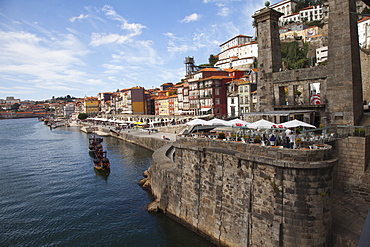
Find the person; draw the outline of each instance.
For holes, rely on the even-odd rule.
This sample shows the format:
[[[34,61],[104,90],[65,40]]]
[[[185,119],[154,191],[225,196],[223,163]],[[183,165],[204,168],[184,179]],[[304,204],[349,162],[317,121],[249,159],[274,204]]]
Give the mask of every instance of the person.
[[[296,135],[293,133],[292,133],[288,136],[289,138],[289,148],[293,149],[294,148],[294,144],[296,139]]]
[[[272,135],[269,140],[270,141],[270,145],[273,146],[275,146],[276,142],[275,144],[276,141],[276,137],[273,135]]]
[[[285,146],[288,148],[290,148],[290,140],[289,136],[291,135],[292,131],[288,128],[285,132],[286,137],[286,141]]]

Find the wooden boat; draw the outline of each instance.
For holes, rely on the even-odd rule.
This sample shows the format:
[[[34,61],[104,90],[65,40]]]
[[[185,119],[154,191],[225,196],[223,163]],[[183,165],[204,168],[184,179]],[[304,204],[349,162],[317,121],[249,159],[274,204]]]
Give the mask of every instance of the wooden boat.
[[[98,137],[94,135],[94,136],[90,137],[89,140],[89,155],[93,158],[94,170],[97,172],[102,173],[104,174],[99,174],[105,176],[109,175],[110,171],[110,164],[109,160],[106,156],[107,151],[103,151],[103,147],[101,143],[103,142],[103,138],[102,137]]]
[[[94,167],[97,170],[106,170],[104,171],[110,170],[110,164],[109,160],[106,156],[106,151],[101,151],[103,150],[96,152],[96,157],[93,159]]]
[[[96,137],[94,134],[94,136],[89,138],[89,145],[88,149],[89,151],[89,155],[93,158],[97,158],[97,152],[102,151],[103,147],[101,143],[103,142],[103,138],[101,137]]]

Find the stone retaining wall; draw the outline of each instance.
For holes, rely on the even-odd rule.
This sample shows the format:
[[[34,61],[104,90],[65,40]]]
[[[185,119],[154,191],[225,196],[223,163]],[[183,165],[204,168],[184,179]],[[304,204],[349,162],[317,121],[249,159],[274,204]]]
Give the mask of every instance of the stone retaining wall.
[[[158,149],[168,144],[168,141],[156,138],[144,137],[131,134],[130,133],[129,131],[120,133],[113,131],[111,131],[105,128],[100,128],[99,126],[99,131],[110,133],[111,136],[118,138],[131,143],[136,144],[145,148],[149,149],[153,151]]]
[[[337,140],[335,147],[336,155],[339,161],[336,167],[335,172],[335,186],[346,192],[354,193],[354,196],[359,197],[366,201],[366,202],[370,202],[370,171],[369,167],[370,151],[370,137],[347,137],[349,138]]]
[[[153,193],[158,199],[160,209],[207,237],[220,246],[281,246],[303,246],[330,246],[331,214],[331,200],[333,172],[333,166],[337,161],[330,156],[330,148],[315,150],[293,150],[218,141],[184,138],[179,138],[175,145],[174,163],[164,155],[167,147],[155,151],[149,173]]]

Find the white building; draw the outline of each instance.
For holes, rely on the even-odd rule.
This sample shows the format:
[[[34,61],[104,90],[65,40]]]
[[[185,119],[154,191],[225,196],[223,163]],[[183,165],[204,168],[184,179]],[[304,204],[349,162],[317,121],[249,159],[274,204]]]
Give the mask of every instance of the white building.
[[[270,8],[271,8],[279,12],[283,13],[283,17],[282,15],[279,19],[279,23],[281,27],[285,21],[285,17],[292,15],[294,13],[295,7],[297,4],[298,3],[294,0],[284,0],[270,6]]]
[[[258,54],[258,42],[252,40],[252,37],[243,35],[239,35],[220,45],[220,49],[221,51],[218,55],[218,61],[214,66],[224,69],[230,68],[239,69],[250,69],[255,61]]]
[[[322,20],[324,17],[324,12],[323,5],[317,5],[313,6],[307,7],[299,11],[300,19],[301,22],[307,21],[309,22],[318,20]]]
[[[366,17],[358,21],[358,25],[359,43],[360,47],[366,49],[370,49],[370,17]]]
[[[316,51],[316,64],[322,63],[323,62],[327,60],[328,56],[328,46],[322,46],[324,47],[317,48]]]

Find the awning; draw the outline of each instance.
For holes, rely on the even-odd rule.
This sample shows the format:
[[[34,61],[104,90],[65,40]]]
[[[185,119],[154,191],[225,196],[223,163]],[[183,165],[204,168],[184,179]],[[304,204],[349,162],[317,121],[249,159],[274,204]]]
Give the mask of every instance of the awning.
[[[201,108],[200,111],[205,112],[211,110],[211,108]]]

